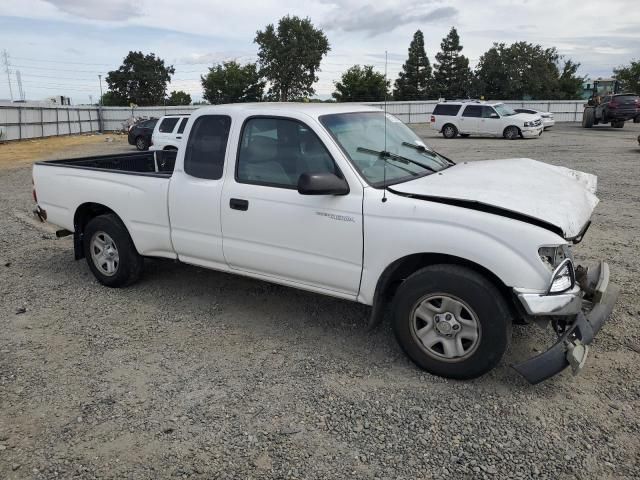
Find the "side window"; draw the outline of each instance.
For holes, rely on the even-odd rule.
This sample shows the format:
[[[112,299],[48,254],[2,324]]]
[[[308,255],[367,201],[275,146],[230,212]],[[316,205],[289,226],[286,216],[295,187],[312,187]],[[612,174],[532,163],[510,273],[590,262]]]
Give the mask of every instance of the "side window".
[[[191,130],[187,145],[184,162],[184,172],[195,177],[214,180],[221,179],[231,121],[230,117],[222,115],[208,115],[197,118]]]
[[[332,173],[341,176],[332,158],[321,141],[311,129],[299,121],[281,118],[250,118],[245,123],[240,141],[236,174],[237,182],[296,189],[301,173]]]
[[[161,123],[159,128],[159,132],[164,133],[172,133],[179,119],[178,117],[168,117],[170,118],[165,118]]]
[[[182,119],[177,131],[177,134],[181,134],[183,133],[185,128],[188,121],[188,117],[186,117]]]
[[[475,105],[467,105],[462,115],[464,117],[481,117],[482,107],[483,106]]]
[[[457,114],[460,109],[461,105],[443,104],[437,104],[433,112],[433,115],[440,115],[453,116],[457,115]]]
[[[485,118],[491,118],[492,113],[493,114],[497,115],[497,113],[494,109],[493,107],[487,106],[482,106],[482,117]]]

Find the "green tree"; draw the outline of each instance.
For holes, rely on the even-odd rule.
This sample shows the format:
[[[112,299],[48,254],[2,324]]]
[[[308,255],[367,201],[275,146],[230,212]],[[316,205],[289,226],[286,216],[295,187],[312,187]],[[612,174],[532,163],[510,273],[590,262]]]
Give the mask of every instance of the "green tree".
[[[471,90],[472,78],[472,73],[469,67],[469,61],[467,57],[461,54],[463,48],[460,44],[459,36],[455,27],[452,27],[449,33],[441,42],[441,50],[436,56],[436,62],[433,83],[433,91],[438,97],[451,98],[464,98],[468,96]]]
[[[128,106],[127,99],[120,97],[113,92],[107,90],[102,96],[102,106]]]
[[[230,103],[251,102],[262,101],[265,83],[260,77],[256,63],[249,63],[245,65],[241,65],[234,61],[228,61],[210,68],[206,76],[201,76],[201,81],[203,89],[203,97],[212,104]]]
[[[139,106],[149,106],[162,104],[166,94],[166,87],[175,71],[173,65],[165,66],[165,62],[153,53],[145,55],[141,52],[130,51],[119,68],[108,73],[106,80],[112,98],[122,105],[128,105],[133,103]]]
[[[183,91],[172,91],[166,101],[166,105],[175,106],[190,105],[192,100],[190,94]]]
[[[616,77],[622,84],[622,88],[626,91],[640,94],[640,60],[632,60],[628,66],[621,66],[613,70]]]
[[[481,56],[476,70],[476,74],[481,94],[488,98],[509,100],[514,99],[575,99],[580,98],[581,87],[583,79],[576,75],[579,65],[570,60],[565,61],[561,68],[562,57],[558,54],[555,48],[545,48],[541,46],[524,42],[517,42],[509,46],[503,43],[497,43]]]
[[[383,101],[389,86],[389,82],[385,78],[384,74],[374,71],[372,66],[366,65],[362,67],[355,65],[342,74],[341,80],[335,83],[335,92],[331,95],[339,102],[368,101]]]
[[[431,96],[432,68],[425,51],[423,31],[418,30],[415,33],[408,49],[408,60],[404,63],[398,78],[395,82],[393,95],[395,100],[422,100],[427,99]]]
[[[580,63],[575,63],[569,59],[564,64],[559,78],[558,87],[558,99],[578,99],[582,98],[582,86],[584,82],[584,77],[577,76],[577,71],[580,67]]]
[[[293,98],[307,97],[314,94],[313,84],[318,80],[316,74],[319,69],[321,61],[330,49],[328,40],[322,30],[314,27],[309,18],[301,19],[296,16],[286,16],[281,18],[276,29],[273,24],[267,25],[263,31],[258,31],[254,40],[259,46],[258,55],[261,73],[270,83],[270,97],[275,97],[281,101],[287,101]]]

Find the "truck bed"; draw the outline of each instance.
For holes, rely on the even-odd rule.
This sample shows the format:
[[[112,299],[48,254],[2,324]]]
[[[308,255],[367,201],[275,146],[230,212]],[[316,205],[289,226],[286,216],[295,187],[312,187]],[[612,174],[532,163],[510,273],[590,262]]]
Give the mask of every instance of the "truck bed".
[[[125,174],[146,175],[169,177],[172,175],[176,159],[177,151],[170,150],[168,151],[156,151],[138,152],[115,155],[109,155],[85,157],[70,159],[41,161],[36,163],[44,165],[105,171],[117,172]]]

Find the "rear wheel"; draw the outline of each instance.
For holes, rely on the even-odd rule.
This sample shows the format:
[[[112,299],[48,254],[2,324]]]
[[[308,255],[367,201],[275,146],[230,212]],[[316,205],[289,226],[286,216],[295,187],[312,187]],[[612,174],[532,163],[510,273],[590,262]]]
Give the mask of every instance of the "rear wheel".
[[[493,284],[477,272],[457,265],[434,265],[420,270],[409,277],[399,287],[393,302],[393,327],[398,342],[409,357],[421,368],[433,374],[449,378],[464,379],[475,378],[489,371],[500,361],[510,341],[512,320],[509,315],[507,306],[501,294]]]
[[[637,115],[635,118],[634,116],[633,123],[640,123],[640,115]]]
[[[503,135],[505,139],[512,140],[519,138],[520,134],[520,132],[518,128],[514,126],[510,126],[504,129]]]
[[[458,135],[458,131],[457,129],[454,125],[450,124],[446,124],[442,129],[442,133],[444,137],[450,139],[454,138]]]
[[[582,127],[585,128],[591,128],[594,124],[595,117],[594,108],[592,107],[586,107],[583,112],[582,123]]]
[[[148,140],[144,137],[142,136],[138,136],[135,143],[138,150],[143,151],[147,150],[149,148],[149,144]]]
[[[617,128],[623,128],[625,123],[625,121],[623,120],[618,120],[620,121],[615,121],[611,123],[612,127]]]
[[[128,285],[136,281],[139,277],[142,269],[143,259],[138,253],[131,239],[125,226],[115,214],[105,214],[93,218],[86,226],[83,234],[84,252],[89,266],[96,279],[105,286],[114,287],[120,287]]]

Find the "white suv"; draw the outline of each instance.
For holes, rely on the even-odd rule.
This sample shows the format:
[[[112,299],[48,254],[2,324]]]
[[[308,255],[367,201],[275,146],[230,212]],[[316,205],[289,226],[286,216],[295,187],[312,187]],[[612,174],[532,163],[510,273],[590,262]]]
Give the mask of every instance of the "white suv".
[[[187,115],[168,115],[160,118],[157,122],[153,131],[152,138],[152,144],[149,149],[152,150],[177,150],[182,140],[182,135],[186,126],[189,116]]]
[[[539,137],[543,131],[542,120],[540,116],[516,112],[502,103],[495,103],[476,101],[446,101],[437,104],[431,116],[431,125],[446,138],[454,138],[459,134],[463,137],[475,135],[503,137],[510,140],[528,137]]]

